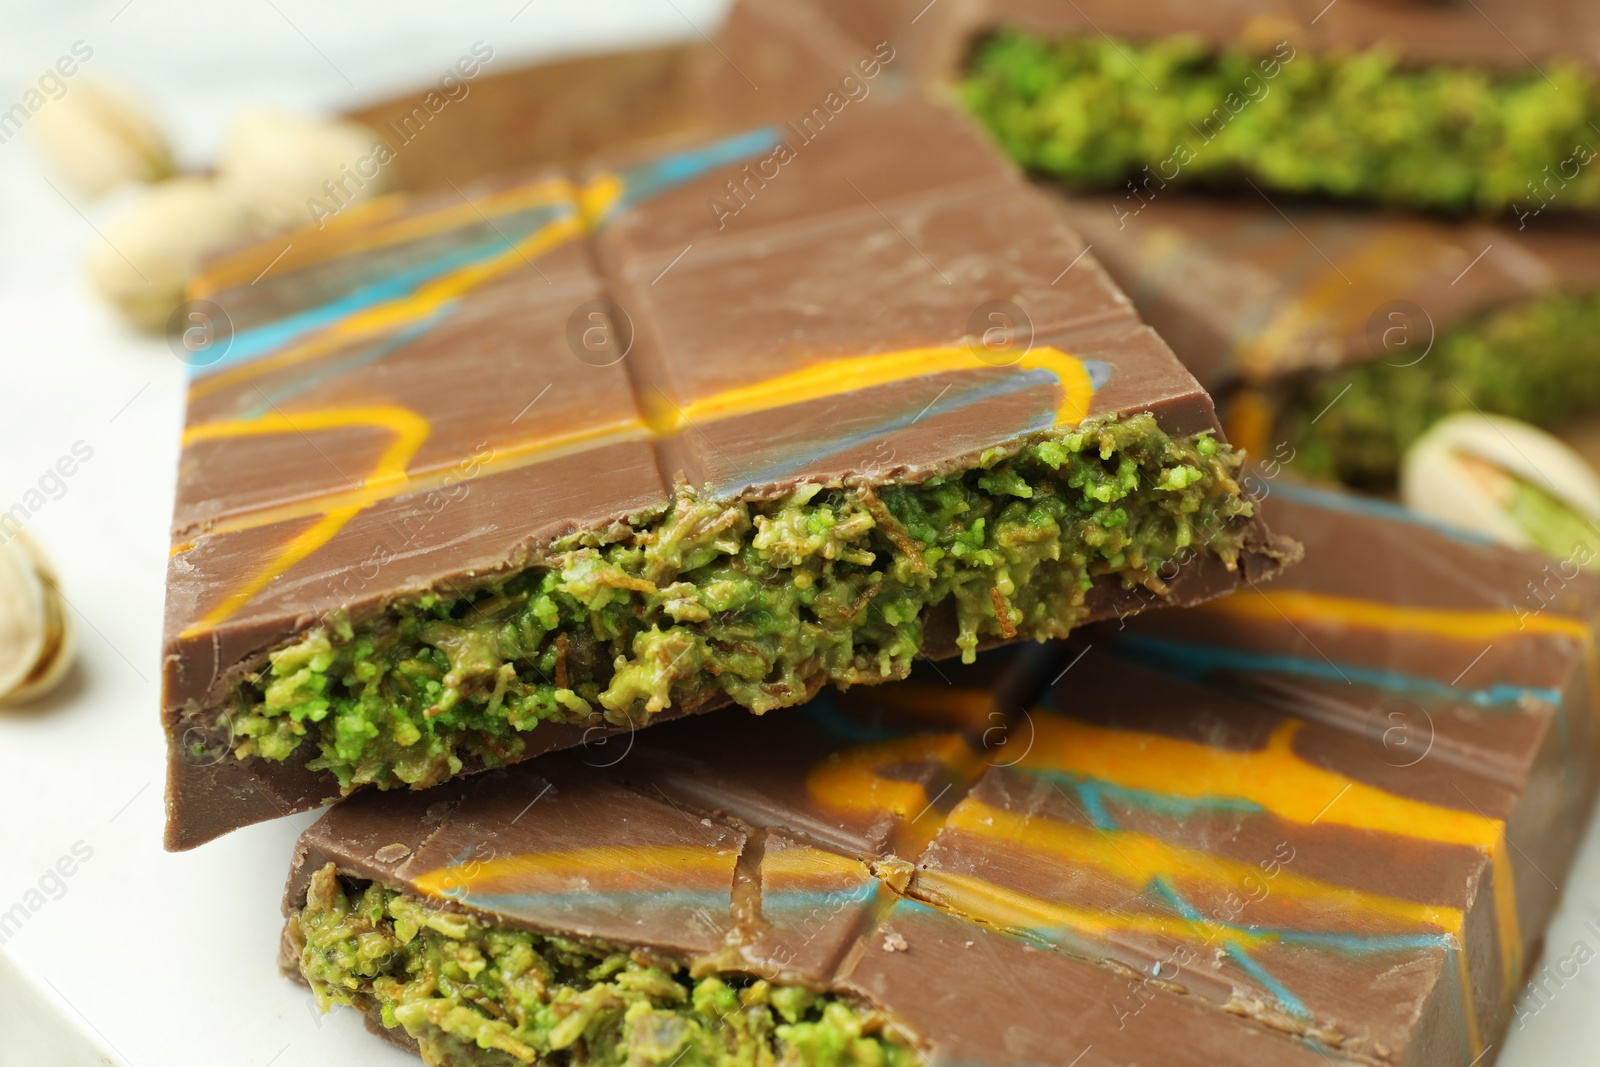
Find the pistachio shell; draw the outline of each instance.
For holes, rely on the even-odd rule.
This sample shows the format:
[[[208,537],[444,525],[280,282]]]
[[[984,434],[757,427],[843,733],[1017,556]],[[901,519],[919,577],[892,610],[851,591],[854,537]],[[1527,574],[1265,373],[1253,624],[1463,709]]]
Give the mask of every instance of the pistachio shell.
[[[320,201],[329,213],[347,204],[367,200],[383,191],[389,176],[379,168],[367,178],[360,165],[366,160],[369,173],[376,167],[374,152],[381,139],[371,129],[354,122],[311,119],[270,111],[255,111],[241,114],[229,128],[216,166],[220,182],[247,208],[257,233],[265,234],[311,224],[319,218],[311,211],[311,201]]]
[[[64,96],[40,109],[29,128],[36,146],[49,166],[73,190],[87,196],[99,196],[124,183],[156,181],[173,173],[172,157],[163,134],[136,99],[125,90],[75,80]]]
[[[1440,421],[1415,442],[1402,461],[1400,484],[1402,501],[1417,511],[1484,534],[1504,545],[1526,549],[1536,548],[1535,537],[1508,511],[1505,494],[1497,492],[1472,470],[1474,463],[1494,469],[1544,492],[1581,519],[1600,523],[1600,477],[1572,448],[1532,425],[1503,417],[1464,413]]]
[[[85,264],[91,286],[138,324],[152,330],[162,328],[173,308],[181,302],[184,289],[206,256],[249,236],[244,211],[213,180],[185,175],[151,187],[129,212],[104,229],[104,240],[92,245]]]
[[[75,634],[55,577],[40,549],[22,531],[15,531],[0,542],[0,703],[17,703],[42,694],[62,678],[71,662]]]

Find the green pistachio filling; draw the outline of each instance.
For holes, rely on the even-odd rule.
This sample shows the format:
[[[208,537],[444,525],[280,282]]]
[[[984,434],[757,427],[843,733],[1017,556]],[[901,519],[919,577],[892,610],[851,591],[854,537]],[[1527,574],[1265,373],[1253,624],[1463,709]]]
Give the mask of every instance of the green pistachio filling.
[[[379,1012],[383,1026],[402,1029],[418,1044],[425,1062],[442,1067],[512,1067],[526,1064],[649,1067],[770,1067],[805,1064],[809,1067],[910,1067],[919,1056],[890,1031],[880,1013],[837,997],[735,975],[691,977],[685,961],[601,942],[546,936],[484,922],[470,914],[439,908],[376,883],[345,883],[330,863],[312,877],[305,906],[289,918],[287,941],[298,953],[290,963],[306,978],[324,1012],[337,1003]]]
[[[403,602],[356,626],[334,621],[271,656],[269,667],[240,686],[231,720],[235,754],[282,760],[308,740],[320,749],[308,766],[336,774],[342,786],[426,787],[453,777],[469,759],[490,766],[519,758],[526,733],[544,722],[637,723],[670,706],[692,706],[720,693],[756,713],[805,701],[825,682],[843,686],[905,677],[922,646],[925,610],[953,601],[960,649],[969,660],[982,639],[1058,636],[1082,619],[1090,585],[1102,575],[1161,593],[1163,568],[1202,552],[1235,566],[1251,510],[1235,478],[1243,457],[1205,433],[1175,441],[1145,414],[1037,434],[1020,447],[986,453],[974,469],[912,485],[827,490],[810,484],[767,502],[719,501],[682,489],[665,514],[643,518],[614,541],[578,536],[555,546],[542,564],[482,586]]]
[[[1493,312],[1479,320],[1442,334],[1425,358],[1376,359],[1336,373],[1308,375],[1292,382],[1278,409],[1273,440],[1285,442],[1294,449],[1293,466],[1305,474],[1370,489],[1392,489],[1403,453],[1422,433],[1445,415],[1472,410],[1511,417],[1546,427],[1600,411],[1600,297],[1556,294]]]
[[[1131,186],[1130,207],[1170,186],[1239,186],[1245,178],[1267,191],[1335,197],[1448,212],[1563,211],[1600,208],[1600,166],[1590,166],[1600,139],[1600,81],[1576,64],[1549,63],[1540,71],[1505,73],[1451,66],[1405,69],[1385,50],[1311,56],[1285,43],[1259,52],[1236,48],[1219,51],[1192,37],[1137,43],[1096,36],[1054,40],[1004,31],[978,47],[961,89],[967,103],[1021,165],[1089,190]]]

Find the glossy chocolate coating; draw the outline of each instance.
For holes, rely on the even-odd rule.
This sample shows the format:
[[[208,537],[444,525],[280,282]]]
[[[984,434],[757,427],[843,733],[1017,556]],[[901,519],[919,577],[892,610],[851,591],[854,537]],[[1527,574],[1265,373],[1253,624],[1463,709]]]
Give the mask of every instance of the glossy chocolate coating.
[[[455,588],[538,563],[554,539],[660,513],[680,480],[724,497],[770,498],[808,481],[832,486],[915,482],[972,466],[982,452],[1082,416],[1151,411],[1174,436],[1217,428],[1213,405],[1051,208],[960,115],[915,99],[864,101],[814,138],[796,127],[760,126],[710,140],[619,149],[571,173],[551,171],[350,209],[315,228],[216,261],[193,289],[234,332],[198,356],[178,485],[166,619],[165,716],[171,743],[168,845],[187,848],[241,825],[323,803],[337,792],[333,778],[304,770],[305,752],[284,763],[230,757],[219,711],[243,675],[335,611],[360,621],[399,597]],[[1183,569],[1169,602],[1190,603],[1231,589],[1239,575],[1205,556]],[[1275,572],[1285,551],[1253,523],[1242,572],[1254,581]],[[1020,340],[998,354],[979,342],[994,302],[1005,302]],[[528,754],[576,743],[598,719],[569,729],[539,727]],[[1096,618],[1120,611],[1121,585],[1109,580],[1092,597]],[[704,710],[718,694],[706,692],[678,710]]]
[[[1292,206],[1282,213],[1258,198],[1198,197],[1158,191],[1153,195],[1067,196],[1045,187],[1145,317],[1207,389],[1262,384],[1276,378],[1379,357],[1401,366],[1419,357],[1436,337],[1484,313],[1551,293],[1600,291],[1600,228],[1568,219],[1502,223],[1429,219],[1319,206]]]
[[[1487,311],[1553,292],[1593,292],[1600,288],[1600,226],[1542,209],[1533,194],[1503,222],[1452,220],[1322,204],[1268,203],[1255,194],[1206,195],[1168,190],[1154,177],[1145,186],[1101,194],[1065,194],[1049,180],[1036,183],[1058,205],[1135,307],[1208,391],[1374,358],[1407,363],[1443,332]],[[1575,4],[1355,3],[1117,4],[966,0],[929,6],[919,0],[808,0],[805,19],[822,19],[860,53],[888,40],[898,53],[890,70],[943,94],[965,65],[967,45],[995,27],[1018,26],[1046,33],[1112,33],[1142,40],[1176,33],[1197,34],[1219,45],[1287,39],[1306,48],[1360,48],[1382,43],[1419,62],[1476,62],[1532,69],[1490,24],[1491,17],[1529,57],[1559,55],[1600,66],[1600,16]],[[784,31],[769,2],[746,0],[732,12],[723,42],[734,47]],[[739,97],[741,85],[726,77],[723,96]],[[792,44],[816,68],[832,69],[822,60]],[[1427,33],[1410,33],[1411,25],[1429,25]]]
[[[822,698],[782,716],[692,718],[638,735],[629,747],[580,749],[413,797],[360,796],[339,804],[303,835],[284,905],[299,907],[309,875],[325,864],[532,931],[611,937],[717,967],[860,997],[882,1008],[936,1063],[1105,1065],[1403,1064],[1448,1067],[1492,1061],[1595,794],[1596,628],[1600,583],[1549,561],[1471,542],[1364,499],[1261,480],[1268,518],[1309,545],[1308,562],[1268,589],[1245,590],[1202,607],[1101,624],[1054,649],[1000,650],[970,669],[932,665],[911,681]]]

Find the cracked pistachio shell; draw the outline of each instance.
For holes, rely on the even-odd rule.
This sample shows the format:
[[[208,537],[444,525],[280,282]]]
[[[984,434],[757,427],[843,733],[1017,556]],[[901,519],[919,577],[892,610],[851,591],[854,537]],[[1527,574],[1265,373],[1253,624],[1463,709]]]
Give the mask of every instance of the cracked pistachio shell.
[[[41,108],[28,128],[36,146],[49,168],[77,193],[95,198],[123,184],[161,180],[173,173],[172,155],[162,132],[134,96],[122,89],[74,80],[65,95]]]
[[[248,230],[243,211],[213,180],[185,175],[150,187],[128,212],[104,229],[104,239],[92,244],[85,265],[91,286],[140,326],[156,331],[163,326],[173,309],[182,301],[184,289],[205,257],[247,238]]]
[[[330,214],[348,204],[368,200],[382,192],[390,177],[379,164],[380,137],[372,130],[356,122],[314,119],[263,110],[241,113],[228,129],[217,164],[218,179],[247,209],[256,232],[262,235],[316,223],[320,216],[311,209],[313,200]]]
[[[1514,506],[1518,481],[1554,501],[1580,524],[1600,522],[1600,477],[1572,448],[1532,425],[1504,417],[1464,413],[1440,421],[1413,444],[1401,462],[1400,489],[1403,502],[1417,511],[1486,535],[1501,544],[1524,549],[1537,549],[1541,540],[1519,519]]]
[[[22,531],[0,531],[0,602],[0,703],[18,703],[42,694],[61,680],[71,663],[74,633],[54,575],[39,548]]]

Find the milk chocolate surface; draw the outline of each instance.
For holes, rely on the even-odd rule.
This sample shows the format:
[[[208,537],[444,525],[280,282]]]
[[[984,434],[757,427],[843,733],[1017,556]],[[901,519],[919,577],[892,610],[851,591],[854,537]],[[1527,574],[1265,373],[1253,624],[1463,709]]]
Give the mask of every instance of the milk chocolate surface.
[[[216,342],[197,352],[178,486],[166,618],[165,717],[171,743],[169,844],[186,848],[246,823],[318,805],[338,792],[332,778],[304,768],[310,745],[282,763],[232,758],[222,703],[267,654],[336,614],[360,622],[397,598],[462,587],[538,563],[554,539],[660,513],[679,482],[724,498],[771,499],[797,486],[909,483],[971,467],[985,450],[1097,414],[1150,412],[1172,436],[1216,429],[1212,404],[1044,198],[1028,186],[965,120],[934,104],[902,99],[856,103],[821,135],[793,125],[762,125],[695,142],[622,149],[582,166],[349,208],[309,229],[215,262],[192,291],[218,329]],[[1204,555],[1177,573],[1168,600],[1184,604],[1227,591],[1240,576]],[[1256,581],[1274,571],[1284,552],[1253,525],[1241,573]],[[529,735],[530,755],[609,728],[598,718],[569,727],[545,724]],[[1092,618],[1118,613],[1130,595],[1108,582],[1091,593]],[[981,340],[999,313],[1011,339],[995,351]],[[948,654],[937,619],[928,621],[929,654]],[[704,710],[717,701],[709,694],[676,710]]]
[[[1398,1064],[1456,1066],[1493,1061],[1595,792],[1596,621],[1600,583],[1545,560],[1475,543],[1381,504],[1264,479],[1257,484],[1272,522],[1309,545],[1308,563],[1269,589],[1248,589],[1187,612],[1161,612],[1085,629],[1065,647],[993,653],[971,669],[932,665],[911,681],[822,698],[782,716],[695,718],[404,798],[362,795],[339,804],[303,835],[284,903],[298,909],[311,874],[325,866],[512,927],[654,948],[684,962],[860,998],[889,1014],[932,1063],[1107,1065]]]
[[[1301,204],[1281,212],[1258,198],[1117,194],[1069,197],[1046,188],[1147,321],[1172,343],[1181,361],[1212,391],[1239,384],[1258,385],[1295,372],[1324,370],[1377,357],[1404,366],[1446,331],[1495,310],[1556,293],[1600,293],[1600,228],[1570,220],[1530,219],[1526,224],[1439,220]]]

